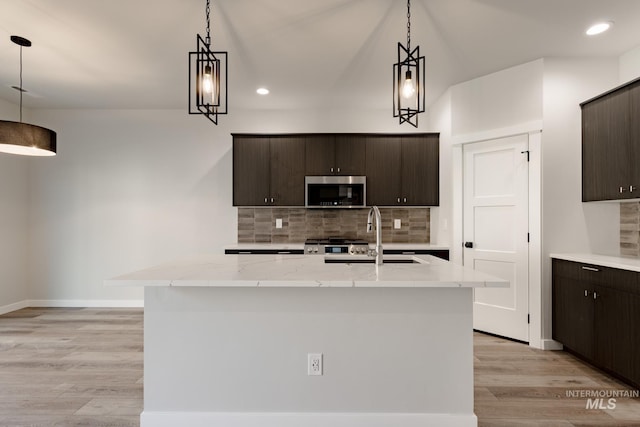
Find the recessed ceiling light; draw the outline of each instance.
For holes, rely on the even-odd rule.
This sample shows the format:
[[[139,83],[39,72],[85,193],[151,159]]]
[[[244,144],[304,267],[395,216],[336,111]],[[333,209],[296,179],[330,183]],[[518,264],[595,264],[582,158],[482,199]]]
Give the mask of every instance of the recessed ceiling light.
[[[609,21],[605,22],[599,22],[593,25],[586,30],[586,34],[591,36],[594,35],[600,34],[610,29],[613,24],[613,22]]]
[[[267,88],[263,88],[261,87],[256,90],[257,93],[261,95],[265,95],[269,94],[269,90]]]

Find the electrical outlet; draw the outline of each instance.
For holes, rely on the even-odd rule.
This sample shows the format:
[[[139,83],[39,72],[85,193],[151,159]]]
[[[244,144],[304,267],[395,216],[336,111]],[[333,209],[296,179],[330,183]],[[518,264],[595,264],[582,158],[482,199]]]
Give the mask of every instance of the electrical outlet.
[[[308,375],[312,376],[316,376],[323,375],[323,357],[322,353],[308,353]]]
[[[401,219],[394,219],[394,229],[401,229]]]
[[[276,229],[281,229],[283,227],[283,223],[281,218],[277,218],[275,223],[276,227]]]

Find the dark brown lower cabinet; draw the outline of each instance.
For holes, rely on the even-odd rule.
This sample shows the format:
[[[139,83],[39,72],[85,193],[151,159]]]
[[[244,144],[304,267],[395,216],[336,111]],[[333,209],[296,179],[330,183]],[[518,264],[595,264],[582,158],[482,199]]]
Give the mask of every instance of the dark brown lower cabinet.
[[[556,259],[552,259],[553,274],[552,293],[553,339],[562,343],[566,349],[579,356],[596,366],[635,386],[640,386],[640,274],[635,272]]]

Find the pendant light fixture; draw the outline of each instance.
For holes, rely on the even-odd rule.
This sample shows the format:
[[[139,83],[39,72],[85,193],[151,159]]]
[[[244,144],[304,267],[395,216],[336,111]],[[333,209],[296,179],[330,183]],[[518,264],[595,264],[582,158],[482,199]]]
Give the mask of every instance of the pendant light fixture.
[[[57,137],[56,132],[42,127],[22,122],[22,103],[24,90],[22,86],[22,48],[32,46],[31,41],[25,38],[13,35],[9,38],[12,42],[20,46],[20,86],[16,88],[20,93],[20,121],[18,122],[0,120],[0,152],[22,155],[35,156],[52,156],[56,155],[56,147]]]
[[[197,38],[197,50],[189,53],[189,114],[202,114],[217,125],[219,114],[227,114],[227,52],[215,52],[211,50],[210,21],[210,0],[206,0],[206,36],[204,40],[198,33]]]
[[[399,41],[397,53],[398,58],[393,67],[393,111],[394,117],[399,117],[399,124],[408,123],[415,127],[418,127],[418,114],[425,111],[425,57],[419,55],[419,45],[411,51],[411,21],[410,0],[407,0],[407,40],[406,49]]]

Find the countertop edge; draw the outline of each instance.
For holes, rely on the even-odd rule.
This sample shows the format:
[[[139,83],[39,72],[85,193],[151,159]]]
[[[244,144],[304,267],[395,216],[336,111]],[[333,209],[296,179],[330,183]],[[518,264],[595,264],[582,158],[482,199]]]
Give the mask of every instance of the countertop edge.
[[[637,272],[640,272],[640,259],[629,257],[605,255],[581,253],[550,253],[550,258],[601,266]]]

